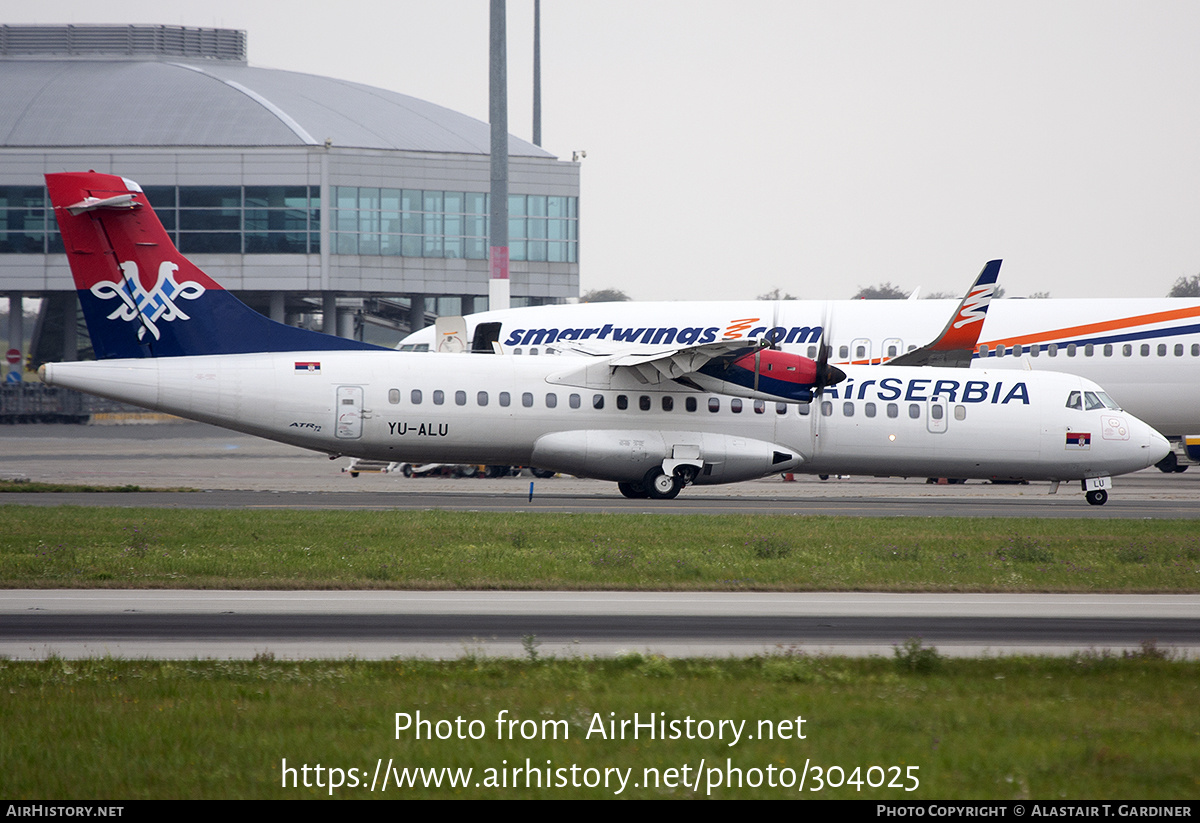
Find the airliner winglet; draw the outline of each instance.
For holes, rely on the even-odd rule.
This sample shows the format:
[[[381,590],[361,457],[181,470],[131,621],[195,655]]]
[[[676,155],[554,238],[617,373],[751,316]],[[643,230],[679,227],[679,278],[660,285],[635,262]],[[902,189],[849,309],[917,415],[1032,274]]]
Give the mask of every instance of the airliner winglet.
[[[956,368],[970,368],[989,305],[994,293],[1002,260],[992,260],[987,263],[958,306],[955,312],[938,337],[928,344],[885,361],[885,365],[900,366],[936,366]]]

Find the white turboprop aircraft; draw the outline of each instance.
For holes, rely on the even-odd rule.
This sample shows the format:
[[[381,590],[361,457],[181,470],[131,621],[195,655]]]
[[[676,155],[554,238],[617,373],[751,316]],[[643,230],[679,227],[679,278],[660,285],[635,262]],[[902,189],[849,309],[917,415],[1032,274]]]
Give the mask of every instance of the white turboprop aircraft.
[[[1056,373],[968,371],[930,367],[829,366],[826,361],[769,349],[746,339],[700,342],[582,359],[466,354],[439,356],[398,352],[277,324],[245,307],[176,251],[136,182],[95,173],[47,174],[47,183],[98,361],[46,364],[40,371],[46,384],[76,389],[334,455],[386,461],[465,462],[528,465],[617,482],[626,497],[672,498],[687,484],[729,483],[784,472],[835,473],[1081,481],[1090,504],[1104,503],[1112,476],[1148,467],[1167,454],[1168,444],[1152,428],[1119,409],[1091,380]]]
[[[771,340],[783,350],[815,358],[821,337],[833,346],[832,361],[837,364],[970,365],[976,369],[1054,370],[1083,376],[1102,384],[1117,403],[1167,436],[1174,448],[1159,465],[1165,471],[1180,471],[1200,459],[1200,299],[1000,299],[988,303],[1000,261],[991,261],[955,313],[953,300],[718,301],[602,303],[521,308],[483,312],[467,316],[459,337],[490,348],[492,339],[505,354],[543,354],[556,347],[584,345],[596,352],[615,351],[630,344],[699,343],[737,337]],[[986,310],[987,336],[970,339],[962,359],[933,358],[914,360],[909,353],[920,343],[933,339],[948,317],[978,333]],[[405,351],[437,350],[438,331],[431,326],[406,337],[398,348]],[[828,317],[834,330],[823,328]]]

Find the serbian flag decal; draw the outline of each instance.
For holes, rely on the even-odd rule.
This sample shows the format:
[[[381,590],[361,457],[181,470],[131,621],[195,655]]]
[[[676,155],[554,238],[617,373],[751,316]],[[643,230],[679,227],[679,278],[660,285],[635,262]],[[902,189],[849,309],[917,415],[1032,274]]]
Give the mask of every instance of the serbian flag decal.
[[[1066,432],[1065,448],[1070,449],[1090,449],[1091,434],[1080,432]]]
[[[297,374],[303,373],[308,374],[315,374],[320,373],[320,361],[306,362],[301,362],[297,361],[294,365],[294,369]]]

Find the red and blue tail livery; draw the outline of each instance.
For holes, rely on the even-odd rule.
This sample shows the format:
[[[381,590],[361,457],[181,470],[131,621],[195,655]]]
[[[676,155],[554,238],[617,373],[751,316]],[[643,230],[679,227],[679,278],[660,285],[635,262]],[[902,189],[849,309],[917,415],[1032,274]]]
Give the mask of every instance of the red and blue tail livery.
[[[373,345],[288,326],[271,320],[244,305],[178,252],[138,183],[119,176],[88,172],[46,174],[49,194],[97,359],[161,357],[267,352],[380,349]]]

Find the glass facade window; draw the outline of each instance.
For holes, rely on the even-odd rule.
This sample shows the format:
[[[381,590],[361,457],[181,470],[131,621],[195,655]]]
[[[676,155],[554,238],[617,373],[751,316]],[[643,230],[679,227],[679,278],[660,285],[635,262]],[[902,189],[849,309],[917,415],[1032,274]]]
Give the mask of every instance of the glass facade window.
[[[488,197],[487,193],[359,187],[334,187],[333,242],[338,254],[351,254],[437,258],[488,259]],[[513,194],[509,196],[509,228],[510,260],[518,261],[578,262],[578,197]]]

